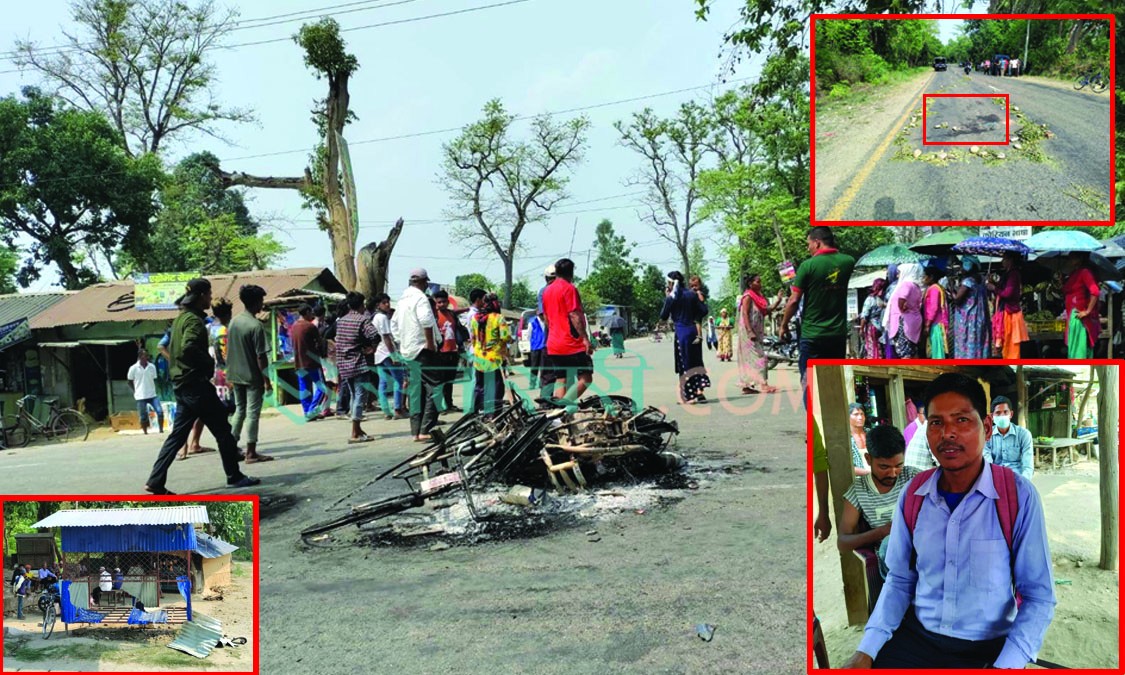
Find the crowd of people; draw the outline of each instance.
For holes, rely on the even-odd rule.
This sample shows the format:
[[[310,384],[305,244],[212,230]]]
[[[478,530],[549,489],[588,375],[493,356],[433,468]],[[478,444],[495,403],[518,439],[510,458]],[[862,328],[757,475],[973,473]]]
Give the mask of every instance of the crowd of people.
[[[1020,359],[1021,345],[1030,339],[1021,301],[1023,290],[1021,271],[1022,257],[1016,253],[1004,253],[1001,273],[985,278],[978,258],[966,254],[942,269],[931,263],[925,266],[915,263],[888,266],[886,278],[875,279],[860,311],[859,322],[863,359],[935,358],[982,359],[996,356],[1008,359]],[[1068,255],[1062,284],[1064,336],[1070,358],[1092,358],[1100,329],[1099,286],[1087,253],[1075,252]]]

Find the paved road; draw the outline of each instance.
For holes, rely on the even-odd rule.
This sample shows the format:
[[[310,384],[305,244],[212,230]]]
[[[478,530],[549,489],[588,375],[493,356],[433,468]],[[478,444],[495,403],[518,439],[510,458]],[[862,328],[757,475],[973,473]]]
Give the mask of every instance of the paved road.
[[[805,672],[805,421],[793,370],[784,368],[771,374],[783,391],[773,396],[741,396],[731,366],[707,358],[715,383],[712,403],[685,409],[675,405],[670,345],[630,340],[631,352],[614,375],[626,393],[637,390],[649,404],[667,406],[682,428],[678,447],[692,460],[724,465],[713,480],[701,480],[698,490],[671,491],[665,505],[638,514],[630,509],[610,520],[560,529],[542,536],[431,551],[426,547],[380,547],[362,537],[330,549],[310,548],[299,542],[298,530],[325,517],[324,506],[414,450],[405,421],[373,421],[366,427],[380,438],[372,444],[346,445],[347,424],[331,421],[300,427],[279,414],[263,420],[261,449],[279,460],[254,467],[261,478],[261,652],[263,673],[338,673],[342,672],[453,673],[506,672],[568,673]],[[141,486],[157,449],[155,437],[127,436],[70,446],[35,447],[0,453],[0,490],[6,493],[131,493]],[[174,464],[168,486],[181,493],[213,493],[222,477],[217,456],[205,455]],[[699,640],[692,627],[701,621],[718,625],[713,642]],[[587,528],[598,529],[601,541],[588,541]]]
[[[1066,84],[1030,78],[999,78],[955,69],[934,73],[908,107],[888,121],[886,142],[853,150],[866,158],[859,168],[841,180],[832,194],[816,194],[818,217],[829,220],[866,221],[979,221],[1108,220],[1110,187],[1110,99],[1107,93],[1076,92]],[[926,142],[1003,142],[1005,124],[1010,124],[1010,143],[1003,145],[982,145],[976,155],[965,146],[938,146],[922,144],[921,94],[1009,94],[1011,109],[1006,120],[1000,99],[928,98]],[[1024,126],[1045,125],[1052,135],[1036,143],[1029,140]],[[831,172],[834,167],[817,163],[817,173]]]

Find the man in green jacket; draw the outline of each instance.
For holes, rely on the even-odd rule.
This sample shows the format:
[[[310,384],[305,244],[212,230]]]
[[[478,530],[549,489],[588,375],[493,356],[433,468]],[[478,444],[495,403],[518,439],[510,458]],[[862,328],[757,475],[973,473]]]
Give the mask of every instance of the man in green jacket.
[[[145,487],[146,492],[163,495],[172,493],[165,486],[168,470],[178,450],[184,445],[195,421],[200,418],[217,440],[228,486],[240,488],[259,484],[261,480],[244,475],[238,465],[242,457],[228,421],[226,408],[219,398],[211,381],[215,365],[208,349],[208,332],[204,321],[205,311],[211,305],[212,295],[210,282],[201,277],[188,282],[185,295],[176,302],[183,310],[173,323],[169,348],[170,372],[176,399],[176,411],[174,424],[162,447]]]

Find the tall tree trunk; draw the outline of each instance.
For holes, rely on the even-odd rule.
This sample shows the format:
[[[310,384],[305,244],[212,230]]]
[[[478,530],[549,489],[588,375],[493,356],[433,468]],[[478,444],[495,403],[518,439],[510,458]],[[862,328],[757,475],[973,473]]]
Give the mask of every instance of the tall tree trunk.
[[[1106,570],[1116,570],[1118,561],[1118,470],[1117,430],[1118,426],[1118,366],[1097,366],[1099,387],[1098,406],[1099,474],[1101,520],[1100,527],[1101,541],[1099,567]]]
[[[342,134],[347,117],[349,98],[347,88],[348,74],[329,74],[329,93],[326,102],[327,121],[325,142],[327,150],[326,164],[323,171],[324,194],[329,217],[327,226],[332,246],[332,254],[337,275],[343,285],[350,290],[356,288],[354,227],[342,194],[340,183],[340,150],[336,134]]]
[[[505,279],[504,290],[503,307],[511,309],[511,302],[513,278],[513,255],[507,255],[503,257]]]
[[[78,269],[73,263],[69,256],[69,251],[64,250],[61,254],[54,256],[55,261],[61,273],[63,287],[67,290],[81,290],[82,284],[78,274]]]

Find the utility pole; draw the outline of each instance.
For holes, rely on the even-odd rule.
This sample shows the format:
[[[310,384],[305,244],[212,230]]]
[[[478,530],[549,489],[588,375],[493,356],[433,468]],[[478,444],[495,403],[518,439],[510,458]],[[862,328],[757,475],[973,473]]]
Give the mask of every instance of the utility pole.
[[[1030,20],[1028,20],[1026,25],[1025,40],[1025,47],[1022,59],[1020,65],[1020,75],[1026,68],[1027,59],[1028,53],[1028,49],[1030,29]]]

